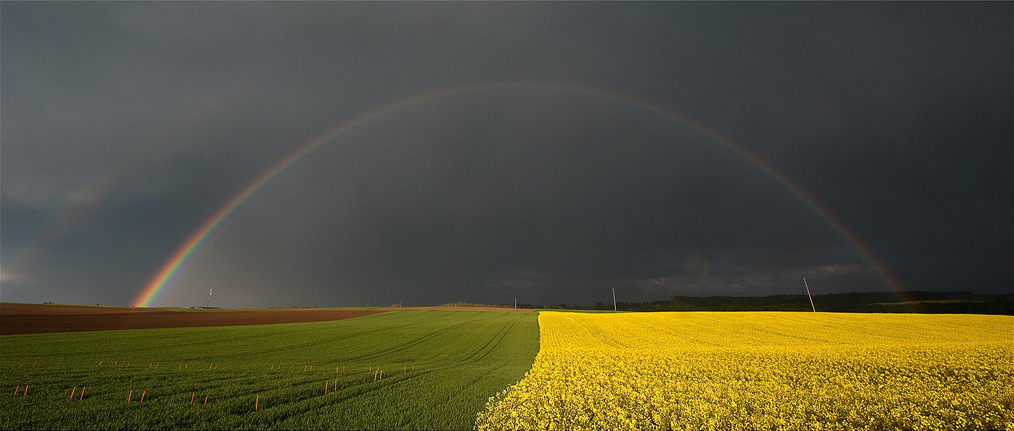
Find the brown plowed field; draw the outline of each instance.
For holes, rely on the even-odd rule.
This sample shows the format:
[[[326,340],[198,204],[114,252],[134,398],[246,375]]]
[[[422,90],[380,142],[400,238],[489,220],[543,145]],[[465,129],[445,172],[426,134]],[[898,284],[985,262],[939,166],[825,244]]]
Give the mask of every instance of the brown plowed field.
[[[396,308],[394,309],[409,310],[436,310],[459,311],[491,311],[514,312],[534,312],[537,310],[531,309],[516,309],[504,307],[475,307],[471,306],[465,307],[443,306],[428,306],[424,307],[404,307]]]
[[[249,311],[147,308],[101,307],[0,303],[0,335],[135,329],[274,324],[338,320],[386,312],[388,309],[348,310],[318,309],[289,309]]]

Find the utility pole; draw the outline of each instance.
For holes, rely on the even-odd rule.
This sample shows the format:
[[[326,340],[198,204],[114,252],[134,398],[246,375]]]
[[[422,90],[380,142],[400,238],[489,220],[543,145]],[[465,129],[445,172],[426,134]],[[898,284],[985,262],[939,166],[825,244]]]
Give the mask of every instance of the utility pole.
[[[804,285],[806,289],[811,305],[812,310],[813,308],[813,312],[816,312],[815,307],[812,300],[812,297],[808,288],[808,285],[806,281],[805,277],[803,277]]]
[[[614,307],[614,311],[617,311],[616,301],[615,292],[615,288],[612,288],[612,292]]]
[[[514,298],[514,309],[517,309],[517,298]]]
[[[206,308],[208,308],[210,305],[210,300],[212,295],[213,287],[209,289],[209,296],[206,304]]]

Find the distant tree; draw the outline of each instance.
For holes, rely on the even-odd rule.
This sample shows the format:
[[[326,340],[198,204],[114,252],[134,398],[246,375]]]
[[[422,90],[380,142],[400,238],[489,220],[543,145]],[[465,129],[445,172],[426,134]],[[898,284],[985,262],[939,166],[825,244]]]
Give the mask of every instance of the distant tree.
[[[567,305],[563,303],[561,303],[558,307],[558,309],[567,309]]]

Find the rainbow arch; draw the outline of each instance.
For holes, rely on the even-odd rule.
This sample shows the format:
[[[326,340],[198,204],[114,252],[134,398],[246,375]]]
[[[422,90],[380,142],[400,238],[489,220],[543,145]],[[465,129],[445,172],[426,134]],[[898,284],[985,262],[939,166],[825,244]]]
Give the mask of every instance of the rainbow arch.
[[[610,90],[559,83],[499,81],[433,89],[382,105],[343,122],[303,144],[264,170],[234,195],[193,232],[160,268],[145,286],[133,302],[133,306],[150,306],[182,267],[216,229],[262,188],[286,170],[325,144],[352,130],[385,116],[413,106],[449,97],[491,91],[514,90],[532,90],[553,91],[576,94],[638,108],[667,120],[682,124],[730,150],[771,177],[812,210],[857,252],[859,256],[889,288],[901,296],[902,289],[900,283],[860,240],[857,236],[845,227],[840,220],[801,187],[761,158],[727,136],[678,112],[653,102]]]
[[[201,122],[208,113],[214,112],[246,93],[258,83],[263,81],[270,71],[266,66],[265,66],[208,94],[194,105],[181,112],[152,135],[137,144],[134,149],[98,177],[78,188],[74,194],[80,197],[65,205],[46,219],[26,243],[24,248],[15,253],[12,263],[6,271],[17,276],[27,275],[49,247],[59,239],[91,208],[104,198],[119,185],[127,174],[136,170],[142,161]]]

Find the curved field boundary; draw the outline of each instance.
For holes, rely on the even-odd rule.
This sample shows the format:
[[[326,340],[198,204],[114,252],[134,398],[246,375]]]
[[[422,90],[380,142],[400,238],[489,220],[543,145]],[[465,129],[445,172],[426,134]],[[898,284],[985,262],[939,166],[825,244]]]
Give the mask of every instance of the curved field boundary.
[[[347,319],[390,311],[386,309],[294,309],[241,311],[223,310],[186,310],[49,305],[2,303],[0,307],[0,335],[30,334],[138,329],[253,325],[328,321]]]

